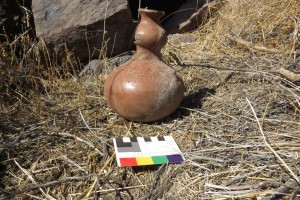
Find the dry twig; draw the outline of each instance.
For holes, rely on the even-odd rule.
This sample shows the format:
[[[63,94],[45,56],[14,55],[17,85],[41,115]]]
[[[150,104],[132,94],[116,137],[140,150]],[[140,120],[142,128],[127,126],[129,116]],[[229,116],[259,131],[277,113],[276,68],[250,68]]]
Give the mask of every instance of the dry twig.
[[[21,167],[17,161],[15,159],[14,161],[15,163],[26,175],[35,185],[36,183],[36,182],[32,175],[25,169]],[[38,188],[43,194],[43,196],[44,194],[46,198],[50,200],[54,200],[56,199],[44,191],[41,187],[38,187]]]
[[[280,53],[282,52],[277,49],[273,48],[268,48],[264,46],[255,44],[252,43],[237,37],[232,37],[234,36],[227,35],[226,37],[238,43],[239,44],[246,46],[248,48],[252,48],[259,51],[263,51],[269,53]]]
[[[101,156],[103,156],[103,153],[93,144],[92,143],[82,139],[82,138],[79,137],[65,132],[54,132],[52,133],[48,133],[46,134],[53,135],[58,135],[62,136],[69,137],[73,138],[87,145],[94,150]]]
[[[282,164],[289,172],[290,174],[299,185],[300,185],[300,181],[298,177],[295,174],[285,162],[272,147],[268,142],[266,137],[261,126],[256,114],[256,113],[251,103],[248,99],[249,98],[246,98],[248,105],[249,105],[254,116],[258,125],[260,132],[263,138],[264,142],[266,145],[271,151],[274,155]]]

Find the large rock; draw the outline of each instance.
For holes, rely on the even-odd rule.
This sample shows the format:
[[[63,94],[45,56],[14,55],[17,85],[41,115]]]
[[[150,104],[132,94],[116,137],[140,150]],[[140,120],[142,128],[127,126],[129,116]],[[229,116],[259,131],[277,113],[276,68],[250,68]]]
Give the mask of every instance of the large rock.
[[[115,55],[129,50],[132,43],[131,39],[134,33],[135,25],[132,21],[132,17],[127,0],[112,0],[108,1],[104,0],[32,0],[32,8],[36,29],[36,34],[39,39],[41,44],[45,44],[52,57],[55,53],[58,59],[65,58],[65,49],[71,50],[79,60],[87,60],[93,58],[98,58],[100,54],[106,53],[109,56]]]

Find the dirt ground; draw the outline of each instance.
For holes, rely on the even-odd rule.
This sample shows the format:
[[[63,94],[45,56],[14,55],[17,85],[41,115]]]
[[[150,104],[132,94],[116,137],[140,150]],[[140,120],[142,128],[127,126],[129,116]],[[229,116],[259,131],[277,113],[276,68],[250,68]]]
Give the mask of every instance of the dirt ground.
[[[136,123],[125,120],[111,111],[103,95],[103,88],[107,73],[79,77],[65,69],[73,64],[71,60],[63,64],[63,76],[55,75],[51,68],[46,72],[36,66],[12,72],[2,67],[16,62],[3,50],[1,56],[1,74],[0,149],[0,199],[204,199],[300,199],[300,34],[300,2],[287,0],[232,0],[230,1],[215,1],[207,6],[206,19],[198,29],[182,37],[196,37],[194,42],[170,41],[162,51],[163,58],[167,63],[175,68],[184,81],[187,90],[182,103],[176,112],[167,118],[154,123]],[[146,167],[117,167],[112,140],[115,136],[173,136],[187,160],[181,164],[170,164]],[[103,65],[106,73],[111,66]],[[28,63],[34,59],[28,56]]]

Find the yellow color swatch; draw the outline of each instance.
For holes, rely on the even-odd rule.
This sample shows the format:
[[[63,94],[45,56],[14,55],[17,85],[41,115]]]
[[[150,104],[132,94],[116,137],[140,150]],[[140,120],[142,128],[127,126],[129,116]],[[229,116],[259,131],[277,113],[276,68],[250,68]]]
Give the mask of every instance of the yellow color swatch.
[[[137,164],[138,166],[143,165],[153,165],[154,163],[152,159],[152,157],[137,157],[136,160],[137,160]]]

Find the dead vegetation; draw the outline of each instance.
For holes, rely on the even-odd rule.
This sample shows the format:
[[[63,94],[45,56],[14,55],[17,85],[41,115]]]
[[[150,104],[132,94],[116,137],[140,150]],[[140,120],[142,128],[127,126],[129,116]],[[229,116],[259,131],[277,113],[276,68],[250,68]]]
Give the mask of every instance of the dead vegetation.
[[[147,124],[129,122],[112,113],[103,96],[104,74],[81,79],[65,70],[63,77],[55,75],[55,69],[45,74],[39,68],[40,64],[33,59],[35,66],[19,68],[19,63],[10,56],[2,44],[1,61],[1,104],[0,125],[1,169],[0,174],[2,199],[12,198],[17,199],[174,199],[284,199],[299,199],[300,195],[300,157],[300,90],[299,81],[281,73],[277,69],[282,69],[299,77],[300,65],[299,29],[300,23],[300,2],[285,0],[229,0],[208,6],[208,20],[197,30],[192,33],[198,35],[199,40],[190,44],[184,43],[168,44],[163,51],[164,57],[171,63],[177,61],[183,64],[174,66],[183,78],[187,88],[184,101],[179,109],[172,115],[163,121]],[[112,143],[112,137],[125,136],[141,136],[172,135],[185,155],[187,161],[182,164],[132,168],[119,168],[116,163]],[[71,61],[63,66],[72,65]]]

